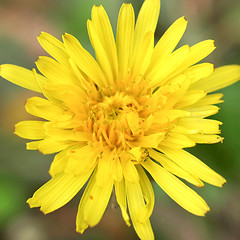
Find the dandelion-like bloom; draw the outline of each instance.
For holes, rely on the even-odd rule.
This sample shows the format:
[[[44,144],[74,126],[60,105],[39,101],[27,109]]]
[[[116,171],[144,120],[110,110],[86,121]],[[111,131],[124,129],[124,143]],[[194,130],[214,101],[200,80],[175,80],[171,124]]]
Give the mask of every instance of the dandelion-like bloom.
[[[151,183],[146,174],[146,170],[164,191],[183,208],[196,215],[203,216],[210,209],[205,201],[195,192],[178,178],[183,179],[200,188],[204,185],[203,181],[216,186],[222,186],[226,180],[194,156],[182,149],[194,146],[198,143],[216,143],[221,141],[219,126],[221,122],[205,118],[218,112],[219,108],[213,104],[221,103],[222,94],[212,92],[236,82],[240,77],[240,66],[234,65],[226,66],[215,69],[211,63],[196,64],[215,50],[214,41],[207,40],[190,47],[185,45],[174,51],[186,28],[187,22],[184,17],[177,19],[154,46],[154,32],[157,24],[160,6],[160,0],[145,0],[135,23],[134,11],[131,4],[123,4],[119,14],[115,41],[111,26],[107,14],[102,6],[93,6],[91,19],[87,23],[90,40],[96,55],[96,61],[70,33],[63,36],[63,42],[44,32],[38,38],[41,45],[52,57],[40,57],[36,64],[41,74],[17,66],[5,64],[0,66],[1,76],[18,85],[43,94],[45,98],[35,97],[28,99],[25,105],[27,112],[45,120],[33,121],[22,121],[15,126],[15,133],[21,137],[36,141],[27,142],[27,150],[38,150],[44,154],[57,153],[50,167],[51,180],[35,192],[32,198],[27,201],[30,207],[39,207],[45,214],[60,208],[72,199],[89,180],[80,202],[76,221],[77,231],[81,233],[87,228],[98,224],[108,204],[113,188],[125,222],[130,226],[130,219],[140,239],[148,240],[154,238],[149,218],[151,216],[154,204],[154,195]]]

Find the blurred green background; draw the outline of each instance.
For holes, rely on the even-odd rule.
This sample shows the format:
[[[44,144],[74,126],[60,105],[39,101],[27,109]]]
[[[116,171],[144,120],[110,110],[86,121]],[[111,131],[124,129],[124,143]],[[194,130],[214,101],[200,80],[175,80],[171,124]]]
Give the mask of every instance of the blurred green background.
[[[25,202],[33,193],[39,187],[49,179],[48,170],[53,156],[43,156],[38,152],[25,150],[25,141],[19,138],[13,134],[14,126],[17,122],[32,118],[23,110],[26,99],[36,94],[16,86],[4,80],[0,79],[0,181],[0,239],[9,240],[72,240],[83,239],[87,240],[138,239],[132,227],[128,228],[122,219],[120,211],[116,206],[114,198],[110,202],[108,208],[103,218],[97,227],[87,230],[84,235],[75,233],[75,219],[81,192],[68,204],[64,208],[45,216],[37,209],[30,209]],[[151,220],[156,239],[171,240],[206,240],[210,239],[227,240],[240,240],[240,143],[239,139],[240,129],[240,110],[239,106],[240,98],[240,84],[238,83],[223,90],[225,103],[220,105],[221,111],[213,117],[225,123],[221,126],[222,135],[225,139],[223,144],[197,146],[191,151],[227,179],[227,183],[222,189],[208,185],[201,189],[195,189],[209,204],[211,211],[204,218],[191,215],[176,204],[160,189],[155,184],[156,204]],[[37,42],[37,37],[41,31],[46,31],[60,39],[64,32],[71,33],[79,39],[85,48],[93,52],[87,35],[86,22],[90,17],[91,7],[95,4],[102,4],[108,13],[115,31],[119,8],[123,2],[131,2],[137,14],[143,1],[139,0],[67,0],[0,0],[0,64],[5,63],[16,64],[30,69],[34,67],[34,63],[39,55],[46,55]],[[187,31],[180,43],[192,45],[208,38],[216,40],[217,50],[206,60],[212,62],[217,66],[240,63],[240,0],[162,0],[160,19],[156,33],[156,41],[175,19],[184,15],[189,21]]]

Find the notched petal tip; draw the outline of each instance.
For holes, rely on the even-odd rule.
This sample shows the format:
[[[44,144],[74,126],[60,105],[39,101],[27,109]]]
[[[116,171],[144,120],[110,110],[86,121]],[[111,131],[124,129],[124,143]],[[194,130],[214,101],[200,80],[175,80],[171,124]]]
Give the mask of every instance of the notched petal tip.
[[[43,35],[47,34],[49,34],[43,31],[41,31],[39,35],[38,34],[37,38],[44,37]]]
[[[187,18],[184,16],[182,16],[183,19],[187,22],[188,22]]]
[[[202,216],[205,217],[208,212],[210,212],[210,208],[208,207],[206,211],[207,212],[204,212]]]

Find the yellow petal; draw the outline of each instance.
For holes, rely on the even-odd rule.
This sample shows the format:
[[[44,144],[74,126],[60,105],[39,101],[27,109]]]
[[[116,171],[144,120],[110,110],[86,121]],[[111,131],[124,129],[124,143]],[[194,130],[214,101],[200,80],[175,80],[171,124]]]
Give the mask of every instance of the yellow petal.
[[[226,181],[225,179],[202,162],[197,158],[189,153],[183,150],[179,149],[175,149],[161,146],[159,150],[163,152],[173,161],[186,171],[193,175],[194,176],[210,184],[221,187]]]
[[[143,222],[147,221],[150,217],[154,208],[155,198],[151,182],[150,181],[146,174],[141,165],[137,165],[136,167],[139,174],[139,180],[143,195],[146,204],[142,210],[138,220],[139,222]]]
[[[186,75],[182,74],[180,76],[179,74],[176,78],[172,79],[176,81],[176,83],[172,83],[173,85],[171,86],[177,85],[177,89],[169,96],[167,100],[166,107],[171,109],[173,107],[176,105],[177,107],[178,102],[182,100],[187,93],[187,89],[188,90],[190,85],[190,81],[187,77]]]
[[[142,153],[141,149],[143,148],[140,147],[137,147],[133,148],[129,151],[127,152],[129,153],[131,157],[130,158],[136,161],[140,161],[141,159]]]
[[[115,193],[117,202],[121,208],[122,216],[125,222],[129,227],[130,225],[130,220],[127,212],[127,208],[126,195],[125,181],[123,178],[122,181],[114,183],[115,189]]]
[[[46,137],[44,126],[46,122],[42,121],[24,121],[17,123],[15,126],[15,134],[23,138],[35,140],[40,139],[42,139]]]
[[[105,77],[100,67],[96,61],[91,55],[88,51],[85,50],[76,38],[69,34],[65,34],[63,37],[65,47],[67,52],[73,60],[78,67],[90,78],[99,86],[106,86],[107,84]]]
[[[52,177],[53,177],[62,172],[63,172],[68,162],[69,157],[68,154],[70,150],[69,151],[69,147],[68,149],[62,151],[55,155],[53,161],[50,166],[49,173],[51,176]]]
[[[201,99],[190,107],[193,107],[204,106],[208,105],[221,103],[224,101],[220,99],[223,97],[223,94],[219,93],[216,94],[209,94],[203,98]]]
[[[173,133],[171,133],[171,132],[167,134],[165,138],[160,144],[168,147],[183,148],[192,147],[196,145],[194,141],[187,137],[185,134]]]
[[[220,133],[219,126],[219,125],[223,124],[219,121],[210,119],[189,118],[181,118],[178,123],[178,125],[190,130],[194,130],[196,131],[195,133],[215,134],[216,134]]]
[[[135,166],[130,159],[124,159],[122,162],[122,168],[124,177],[127,181],[132,182],[138,182],[139,180],[138,171],[137,171]]]
[[[187,59],[184,63],[186,66],[190,66],[200,61],[206,57],[213,51],[216,49],[214,48],[216,48],[213,40],[207,40],[200,42],[192,46],[190,49],[191,52]]]
[[[215,48],[214,41],[212,40],[206,40],[204,41],[203,41],[194,45],[195,46],[190,47],[190,51],[188,55],[183,60],[176,68],[174,72],[169,75],[168,78],[169,79],[175,76],[184,72],[191,66],[200,61],[209,55]],[[206,74],[203,70],[203,78],[205,74]]]
[[[130,65],[130,67],[132,71],[132,77],[134,78],[137,74],[143,75],[149,64],[151,59],[154,45],[154,33],[152,32],[148,32],[145,36],[141,44],[139,49],[136,53],[131,60]]]
[[[63,105],[75,113],[80,113],[78,112],[84,113],[85,111],[83,102],[86,96],[84,91],[82,91],[82,89],[76,86],[72,85],[68,85],[62,84],[63,85],[57,84],[54,86],[53,85],[53,95],[59,99],[61,99],[64,103]],[[54,89],[54,87],[56,87],[56,89]],[[48,90],[50,90],[49,87]]]
[[[155,163],[151,160],[150,159],[143,163],[142,162],[143,167],[149,172],[160,187],[177,203],[182,207],[188,211],[194,214],[199,216],[203,216],[210,210],[208,206],[204,200],[195,192],[181,181],[159,165]]]
[[[170,159],[168,158],[163,154],[157,151],[158,150],[149,149],[149,151],[150,157],[159,162],[166,170],[179,177],[183,179],[196,186],[200,187],[204,186],[203,182],[199,179],[187,172],[180,167],[176,164]]]
[[[112,177],[114,178],[115,182],[118,182],[122,181],[123,177],[123,173],[122,166],[120,162],[119,156],[118,155],[114,155],[113,157],[112,170]]]
[[[78,147],[72,148],[72,149],[68,154],[68,161],[64,170],[66,173],[75,175],[75,176],[84,174],[84,173],[89,171],[90,170],[95,168],[98,154],[99,153],[95,151],[94,148],[88,145],[84,144],[82,144],[82,146],[78,143],[77,142]]]
[[[119,67],[119,71],[120,79],[124,79],[128,76],[129,60],[130,54],[132,50],[134,31],[135,19],[134,10],[131,4],[123,4],[120,10],[118,19],[117,30],[116,42],[117,48],[118,61]]]
[[[38,97],[32,97],[26,101],[25,108],[27,112],[35,116],[46,119],[47,120],[55,120],[58,116],[63,114],[64,113],[64,109],[61,108],[55,104],[45,99]]]
[[[110,175],[108,175],[109,179],[110,180],[106,182],[105,186],[99,186],[96,181],[96,174],[94,173],[91,178],[85,190],[80,202],[78,210],[76,223],[77,227],[77,232],[83,233],[83,232],[88,226],[92,227],[98,224],[101,219],[104,212],[107,206],[112,192],[113,186],[113,180]]]
[[[49,213],[58,209],[70,201],[80,190],[86,182],[91,174],[91,172],[88,172],[80,176],[76,176],[70,175],[63,173],[58,174],[50,180],[35,192],[32,198],[28,199],[27,203],[29,204],[31,208],[36,207],[42,207],[39,209],[45,213],[45,214]]]
[[[206,96],[207,93],[201,90],[190,90],[189,92],[188,90],[185,94],[181,99],[175,106],[177,108],[183,108],[187,106],[192,105],[197,102],[205,96]]]
[[[207,77],[214,72],[214,65],[210,63],[202,63],[195,65],[187,69],[184,73],[185,74],[188,76],[191,82],[191,84],[193,84],[203,78]]]
[[[64,149],[73,143],[72,141],[58,141],[51,138],[46,138],[40,142],[38,146],[38,150],[43,154],[51,154],[57,152],[58,152]]]
[[[193,89],[199,89],[203,90],[207,92],[212,92],[228,86],[240,80],[240,66],[238,65],[227,65],[229,66],[225,66],[217,68],[215,70],[210,76],[202,79],[198,81],[190,87]]]
[[[70,84],[76,84],[75,75],[69,70],[69,66],[67,69],[65,65],[59,63],[53,59],[49,57],[44,56],[40,56],[38,60],[36,61],[36,65],[41,73],[52,82],[58,84],[65,84],[63,83]]]
[[[92,21],[88,21],[88,27],[90,39],[93,47],[95,51],[98,62],[107,77],[108,77],[109,83],[113,83],[117,76],[118,72],[118,68],[117,53],[115,41],[111,25],[108,17],[102,5],[98,6],[94,6],[91,13]]]
[[[190,134],[192,135],[188,135],[188,137],[197,143],[212,144],[213,144],[223,141],[223,138],[218,135],[208,134]]]
[[[69,55],[66,53],[65,48],[63,43],[51,35],[45,32],[41,32],[40,37],[39,35],[38,40],[41,45],[45,50],[47,52],[54,58],[59,62],[64,64],[67,65],[69,64],[68,59],[69,59]]]
[[[43,140],[39,140],[41,141],[33,141],[26,143],[26,149],[29,150],[38,150],[38,148],[40,144]]]
[[[214,105],[210,105],[200,106],[195,107],[194,105],[191,106],[183,108],[191,113],[191,117],[198,118],[205,118],[212,115],[216,114],[219,110],[220,108]]]
[[[89,133],[74,130],[68,130],[56,128],[47,128],[47,126],[46,125],[47,131],[46,129],[46,134],[50,137],[56,140],[57,141],[65,141],[69,140],[74,141],[91,141],[92,139],[92,135]]]
[[[178,19],[167,29],[167,30],[160,39],[156,45],[154,49],[154,50],[151,63],[153,65],[162,61],[166,58],[165,57],[172,53],[172,52],[175,48],[182,37],[186,29],[187,25],[187,19],[186,21],[185,17],[182,17]]]
[[[111,174],[112,170],[113,156],[113,152],[107,149],[106,148],[103,152],[102,157],[99,159],[98,164],[96,176],[96,184],[100,186],[100,187],[104,187],[106,183],[107,182],[109,181],[109,177]]]
[[[113,85],[116,78],[113,74],[116,75],[116,73],[113,73],[113,71],[110,60],[107,55],[106,51],[103,46],[99,39],[95,28],[96,28],[92,21],[88,20],[87,24],[89,37],[92,45],[95,51],[96,58],[98,63],[102,70],[105,75],[109,85]]]
[[[172,79],[178,72],[176,72],[180,65],[184,63],[185,60],[190,53],[190,49],[188,45],[185,45],[175,51],[170,55],[163,61],[158,64],[157,64],[146,73],[146,75],[151,81],[150,86],[159,86],[160,84],[164,84],[170,77],[169,78],[170,74]]]
[[[38,82],[36,80],[33,72],[29,70],[15,65],[7,64],[2,64],[4,65],[0,65],[0,76],[13,83],[27,89],[38,92],[42,92]],[[46,79],[46,78],[38,74],[38,78],[41,83],[43,84],[48,81]]]
[[[145,0],[142,6],[138,15],[135,30],[134,39],[134,43],[132,57],[136,55],[136,52],[140,50],[140,46],[147,32],[155,32],[156,27],[158,20],[160,8],[160,0]]]
[[[179,118],[184,117],[190,116],[190,113],[186,111],[177,109],[172,109],[174,110],[162,110],[155,112],[153,116],[155,117],[154,121],[158,123],[162,123],[164,124],[169,123]]]
[[[139,134],[140,130],[139,121],[139,117],[137,113],[132,111],[133,112],[128,113],[127,116],[127,121],[130,129],[133,135],[134,136]]]
[[[128,204],[129,211],[132,221],[134,228],[140,239],[147,240],[152,240],[155,238],[154,237],[149,219],[143,222],[139,221],[142,220],[142,210],[144,209],[145,205],[145,201],[144,199],[142,190],[139,182],[130,182],[126,181],[127,200]]]
[[[135,146],[139,146],[147,148],[153,148],[158,146],[163,139],[165,135],[165,132],[159,132],[161,133],[156,133],[146,136],[142,136],[138,137],[138,138],[135,144],[137,145]]]

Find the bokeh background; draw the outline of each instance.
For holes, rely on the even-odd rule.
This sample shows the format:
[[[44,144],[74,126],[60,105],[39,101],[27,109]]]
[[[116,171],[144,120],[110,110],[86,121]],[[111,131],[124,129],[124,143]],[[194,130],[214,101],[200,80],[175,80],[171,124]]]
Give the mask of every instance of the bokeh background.
[[[87,240],[138,239],[132,227],[128,228],[122,219],[120,211],[112,197],[107,210],[99,225],[93,229],[89,229],[82,235],[75,233],[75,219],[81,192],[66,206],[55,212],[45,216],[37,209],[30,209],[25,202],[33,193],[40,186],[49,179],[48,170],[53,156],[43,156],[38,152],[25,150],[25,141],[13,134],[14,126],[18,121],[32,119],[24,110],[24,104],[26,99],[36,94],[0,79],[0,234],[0,239],[7,240],[72,240],[83,239]],[[205,218],[193,216],[174,203],[160,188],[154,184],[154,189],[156,197],[156,205],[151,219],[156,239],[169,240],[209,240],[213,239],[224,240],[240,240],[240,143],[239,139],[240,129],[240,84],[238,83],[223,90],[225,103],[220,104],[221,111],[213,117],[225,123],[221,127],[224,143],[213,145],[199,145],[192,151],[206,163],[226,178],[228,182],[222,189],[208,185],[201,189],[194,189],[206,199],[211,209]],[[131,2],[134,6],[137,15],[143,0],[33,0],[0,0],[0,64],[5,63],[15,64],[32,69],[39,55],[46,55],[37,42],[37,37],[41,31],[48,32],[60,39],[62,34],[66,32],[75,35],[88,50],[93,53],[87,34],[86,21],[90,18],[91,8],[94,4],[103,4],[108,13],[115,31],[119,8],[123,2]],[[161,12],[156,35],[156,41],[175,19],[184,15],[189,21],[187,31],[180,43],[192,45],[198,42],[209,38],[215,40],[217,48],[213,54],[205,60],[213,62],[217,66],[240,63],[240,0],[162,0]]]

